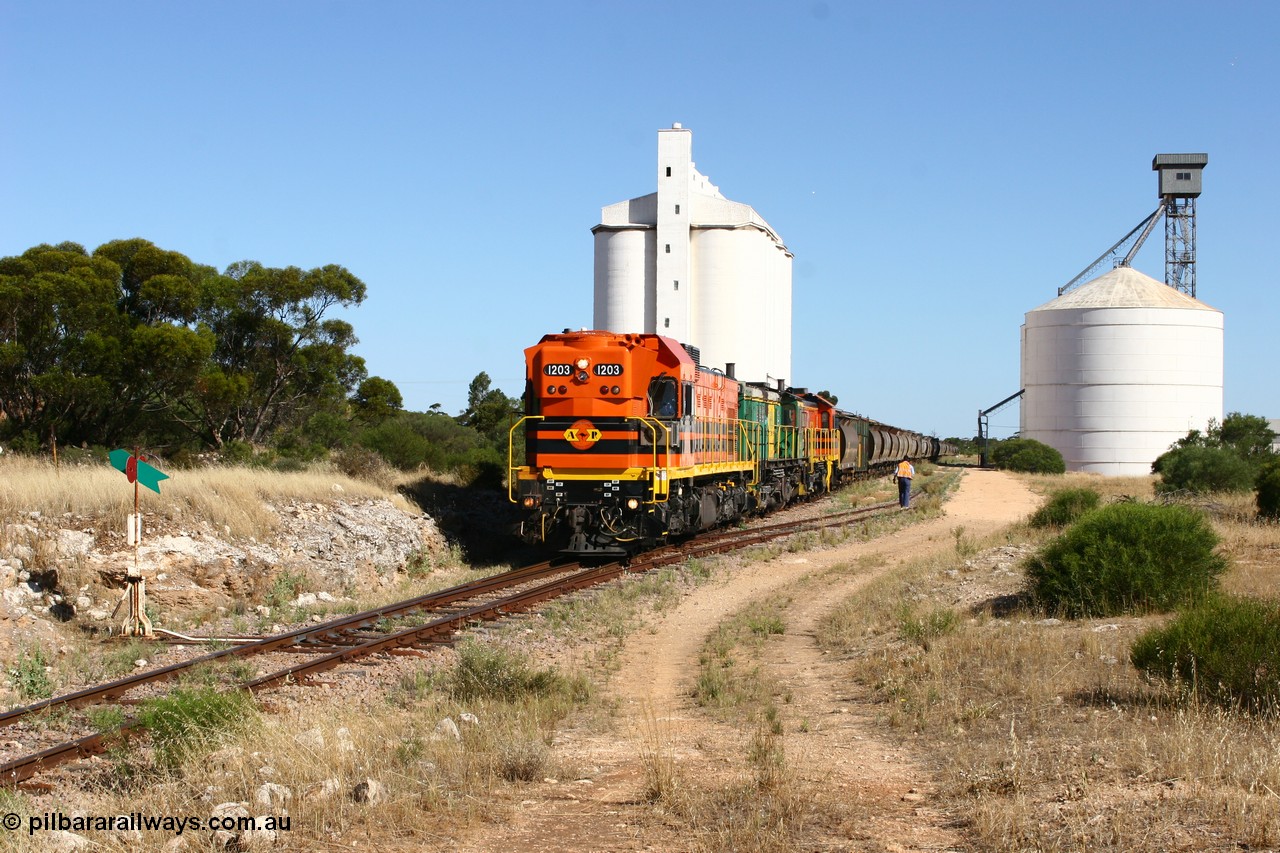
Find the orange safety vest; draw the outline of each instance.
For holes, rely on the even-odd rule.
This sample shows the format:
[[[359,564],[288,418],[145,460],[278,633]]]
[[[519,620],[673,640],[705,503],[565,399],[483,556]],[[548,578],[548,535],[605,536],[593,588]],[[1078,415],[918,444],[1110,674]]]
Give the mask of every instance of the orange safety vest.
[[[912,464],[906,461],[898,463],[896,476],[901,479],[909,479],[913,477],[914,471]]]

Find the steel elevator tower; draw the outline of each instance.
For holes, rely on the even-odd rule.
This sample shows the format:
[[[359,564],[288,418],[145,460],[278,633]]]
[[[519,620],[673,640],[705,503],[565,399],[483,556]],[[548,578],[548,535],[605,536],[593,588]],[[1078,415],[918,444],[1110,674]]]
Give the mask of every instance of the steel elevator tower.
[[[1158,154],[1153,158],[1152,169],[1159,173],[1159,190],[1165,221],[1165,283],[1191,297],[1196,298],[1196,199],[1201,193],[1201,173],[1207,162],[1207,154],[1202,153],[1186,154]]]

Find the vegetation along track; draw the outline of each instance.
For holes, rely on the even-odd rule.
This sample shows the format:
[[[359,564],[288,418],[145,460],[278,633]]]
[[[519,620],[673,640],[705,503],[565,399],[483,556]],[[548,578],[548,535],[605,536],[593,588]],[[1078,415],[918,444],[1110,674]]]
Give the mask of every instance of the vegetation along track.
[[[882,503],[811,518],[714,531],[677,545],[669,545],[624,561],[588,566],[569,561],[547,561],[472,581],[425,595],[215,651],[185,661],[55,697],[0,713],[0,729],[11,727],[39,713],[111,702],[130,703],[126,695],[139,687],[173,680],[197,668],[223,659],[256,657],[280,651],[315,656],[237,685],[238,689],[256,692],[284,683],[300,683],[340,664],[379,653],[393,653],[429,644],[451,642],[456,633],[470,624],[528,610],[537,604],[618,578],[625,573],[639,573],[699,556],[735,550],[802,532],[843,524],[896,508],[896,503]],[[34,753],[13,758],[0,765],[0,784],[14,786],[62,763],[100,753],[143,728],[136,719],[128,719],[112,731],[75,738]],[[388,633],[370,630],[391,620],[431,612],[441,613],[435,619]]]

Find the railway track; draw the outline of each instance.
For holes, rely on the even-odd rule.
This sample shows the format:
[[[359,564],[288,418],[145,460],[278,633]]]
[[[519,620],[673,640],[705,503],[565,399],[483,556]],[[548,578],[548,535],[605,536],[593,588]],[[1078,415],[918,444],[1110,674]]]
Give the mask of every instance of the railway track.
[[[42,713],[106,703],[133,704],[129,694],[149,685],[171,681],[202,667],[222,661],[252,658],[284,652],[307,658],[232,686],[255,694],[283,684],[305,684],[321,673],[348,662],[378,654],[393,654],[449,642],[467,626],[530,610],[541,603],[633,573],[644,572],[697,557],[728,552],[803,532],[843,525],[896,508],[896,503],[886,503],[810,518],[713,531],[686,542],[670,545],[621,561],[589,566],[570,561],[545,561],[406,600],[207,653],[185,661],[55,697],[0,713],[0,732]],[[115,730],[74,738],[0,764],[0,785],[14,786],[65,762],[104,753],[110,746],[138,733],[142,728],[136,719],[128,719]],[[426,616],[423,622],[394,630],[373,630],[392,621]]]

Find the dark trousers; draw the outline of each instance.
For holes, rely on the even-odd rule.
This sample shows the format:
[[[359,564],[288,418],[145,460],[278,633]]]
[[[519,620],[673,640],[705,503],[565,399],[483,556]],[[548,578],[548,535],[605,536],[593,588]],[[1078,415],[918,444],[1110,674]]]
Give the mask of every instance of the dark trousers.
[[[898,477],[899,502],[901,507],[909,507],[910,503],[911,478]]]

